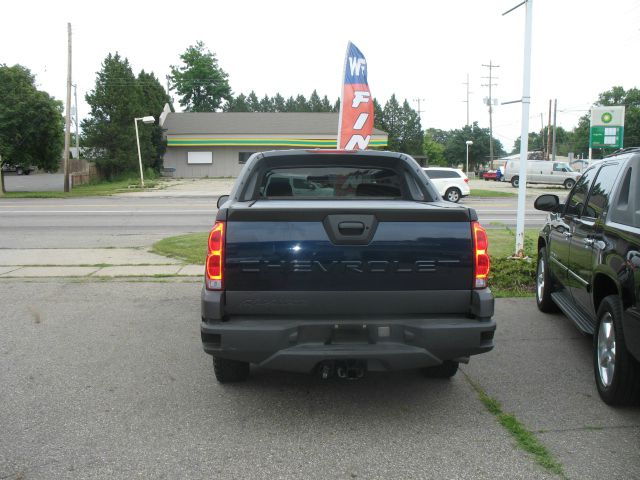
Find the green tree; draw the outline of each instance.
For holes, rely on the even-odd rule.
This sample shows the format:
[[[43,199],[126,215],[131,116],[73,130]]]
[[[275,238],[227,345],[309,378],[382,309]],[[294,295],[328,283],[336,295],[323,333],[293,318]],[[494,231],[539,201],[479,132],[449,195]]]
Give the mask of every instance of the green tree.
[[[309,105],[304,95],[300,94],[296,97],[295,102],[294,111],[297,112],[309,112],[310,110]]]
[[[281,94],[277,92],[273,99],[274,109],[275,112],[284,112],[285,110],[285,101]]]
[[[321,103],[321,111],[324,112],[331,112],[333,111],[333,107],[330,102],[327,96],[325,95],[322,100]]]
[[[490,134],[488,128],[480,128],[475,121],[472,126],[467,125],[461,129],[453,130],[447,133],[444,155],[448,165],[455,167],[461,165],[466,166],[466,141],[470,140],[474,143],[469,147],[469,170],[472,171],[482,166],[486,166],[489,161],[490,153],[490,148],[489,144]],[[494,158],[506,154],[500,141],[494,138]]]
[[[84,146],[89,148],[89,157],[94,159],[101,172],[108,178],[127,172],[137,172],[138,164],[134,118],[153,115],[157,120],[168,97],[155,75],[141,71],[138,77],[135,76],[128,60],[117,53],[107,55],[102,64],[102,68],[97,74],[95,88],[85,96],[90,108],[89,116],[81,123],[84,134]],[[139,122],[140,143],[144,167],[159,167],[163,144],[161,131],[158,125],[145,125]]]
[[[412,155],[419,155],[423,154],[423,146],[424,138],[419,115],[413,108],[412,109],[406,99],[403,103],[401,111],[401,134],[399,139],[399,151]]]
[[[260,102],[260,112],[275,112],[275,106],[272,99],[270,99],[266,94]]]
[[[314,89],[309,99],[308,103],[308,107],[309,111],[314,112],[321,112],[323,111],[322,106],[322,102],[316,90]]]
[[[163,131],[159,124],[159,117],[165,105],[170,102],[170,98],[162,85],[153,72],[147,73],[143,70],[138,75],[137,80],[140,97],[140,107],[143,116],[150,115],[154,116],[157,122],[152,125],[147,125],[139,129],[140,138],[141,154],[146,163],[157,171],[162,167],[162,157],[166,148],[163,138]]]
[[[285,112],[295,112],[296,110],[296,102],[292,95],[287,100],[285,104]]]
[[[381,129],[388,133],[388,142],[387,149],[391,151],[399,151],[401,142],[400,141],[402,130],[402,110],[394,94],[390,98],[386,103],[382,112],[382,117],[379,124]]]
[[[249,107],[249,111],[252,112],[259,112],[260,110],[260,102],[255,92],[251,91],[247,98],[247,102]]]
[[[560,156],[567,156],[569,152],[573,152],[572,145],[571,133],[566,131],[562,126],[556,126],[556,154]],[[536,151],[545,152],[547,147],[548,132],[544,128],[538,132],[529,132],[528,152]],[[515,154],[520,152],[521,139],[519,136],[514,143],[514,147],[511,153]]]
[[[448,165],[444,156],[445,146],[443,143],[439,143],[434,137],[433,133],[430,131],[433,129],[430,129],[425,132],[424,136],[423,149],[424,153],[427,157],[428,164],[431,166],[435,165],[442,166]]]
[[[247,97],[243,94],[241,94],[237,97],[232,99],[226,103],[223,110],[226,112],[250,112],[250,106]]]
[[[379,102],[378,102],[376,98],[373,99],[374,113],[374,128],[376,128],[384,130],[383,123],[384,122],[383,115],[383,109]]]
[[[34,77],[28,69],[20,65],[8,66],[1,63],[0,68],[0,154],[2,162],[25,166],[34,166],[46,170],[54,170],[58,167],[62,154],[64,139],[64,124],[62,103],[43,91],[39,91],[36,87]]]
[[[229,85],[227,73],[219,67],[216,56],[206,48],[203,42],[199,41],[195,45],[189,46],[185,52],[181,55],[182,65],[171,66],[171,79],[173,87],[181,97],[179,104],[188,112],[213,112],[219,109],[225,101],[230,101],[232,97],[231,89]]]

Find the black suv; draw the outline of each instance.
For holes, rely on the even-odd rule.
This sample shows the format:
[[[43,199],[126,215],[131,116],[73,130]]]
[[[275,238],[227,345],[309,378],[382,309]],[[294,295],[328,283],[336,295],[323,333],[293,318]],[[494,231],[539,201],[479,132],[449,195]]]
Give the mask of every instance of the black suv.
[[[542,312],[561,311],[572,320],[582,332],[593,335],[593,360],[596,384],[601,397],[607,404],[632,404],[640,401],[640,148],[630,148],[618,152],[586,170],[562,205],[556,195],[542,195],[535,200],[535,209],[551,212],[538,238],[538,253],[536,298],[538,307]]]

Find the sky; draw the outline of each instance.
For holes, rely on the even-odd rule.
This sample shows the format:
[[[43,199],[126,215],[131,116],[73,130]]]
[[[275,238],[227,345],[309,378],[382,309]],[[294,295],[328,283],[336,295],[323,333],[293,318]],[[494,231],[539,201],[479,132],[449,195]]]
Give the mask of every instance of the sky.
[[[67,21],[73,25],[73,83],[77,84],[80,120],[90,113],[83,96],[95,87],[96,74],[108,53],[118,52],[129,60],[136,75],[140,70],[153,71],[165,86],[171,65],[180,64],[179,55],[200,39],[216,55],[235,95],[254,90],[259,97],[279,93],[286,98],[300,94],[308,97],[314,89],[334,102],[340,95],[345,52],[350,40],[366,55],[371,92],[383,105],[393,93],[401,101],[407,99],[415,110],[421,109],[422,128],[456,129],[467,124],[466,82],[469,75],[469,120],[489,128],[489,112],[482,99],[488,97],[489,69],[481,65],[495,64],[492,94],[500,103],[521,99],[523,86],[525,6],[502,16],[522,0],[377,1],[349,2],[326,0],[320,2],[236,0],[232,2],[117,0],[108,1],[24,1],[3,3],[0,36],[0,64],[21,64],[34,72],[38,88],[63,101],[66,97],[67,53]],[[530,131],[537,131],[547,122],[550,98],[558,101],[557,124],[570,131],[598,98],[598,94],[618,85],[627,89],[640,86],[640,64],[636,56],[640,46],[640,2],[636,0],[533,0]],[[521,129],[521,103],[494,106],[493,125],[494,134],[509,152]]]

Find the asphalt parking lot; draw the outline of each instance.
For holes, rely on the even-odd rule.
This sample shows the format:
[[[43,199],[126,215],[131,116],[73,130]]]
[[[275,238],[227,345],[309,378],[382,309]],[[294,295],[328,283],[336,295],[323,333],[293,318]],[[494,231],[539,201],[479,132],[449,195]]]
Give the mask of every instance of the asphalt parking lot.
[[[29,175],[23,175],[9,174],[5,173],[4,178],[6,192],[39,192],[60,191],[64,190],[64,174],[33,173]]]
[[[224,386],[215,383],[209,357],[202,353],[199,336],[199,282],[153,281],[97,282],[2,280],[3,307],[0,316],[0,478],[42,479],[57,478],[458,478],[555,478],[523,451],[482,405],[468,379],[472,380],[535,433],[562,465],[567,478],[636,478],[640,469],[640,407],[613,409],[600,402],[592,380],[589,339],[579,334],[563,316],[539,314],[532,299],[498,299],[495,318],[498,324],[495,351],[476,357],[452,381],[426,380],[413,371],[369,375],[361,381],[349,382],[254,369],[249,383]]]

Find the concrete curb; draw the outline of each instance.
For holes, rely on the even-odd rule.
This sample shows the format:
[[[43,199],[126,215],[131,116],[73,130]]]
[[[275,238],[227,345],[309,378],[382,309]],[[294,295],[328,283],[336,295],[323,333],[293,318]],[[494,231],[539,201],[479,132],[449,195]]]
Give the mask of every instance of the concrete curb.
[[[124,265],[120,266],[97,267],[75,266],[6,266],[0,267],[0,279],[5,278],[76,278],[80,277],[91,278],[106,277],[110,278],[123,277],[152,277],[161,276],[184,277],[193,277],[203,275],[204,269],[203,265]]]

